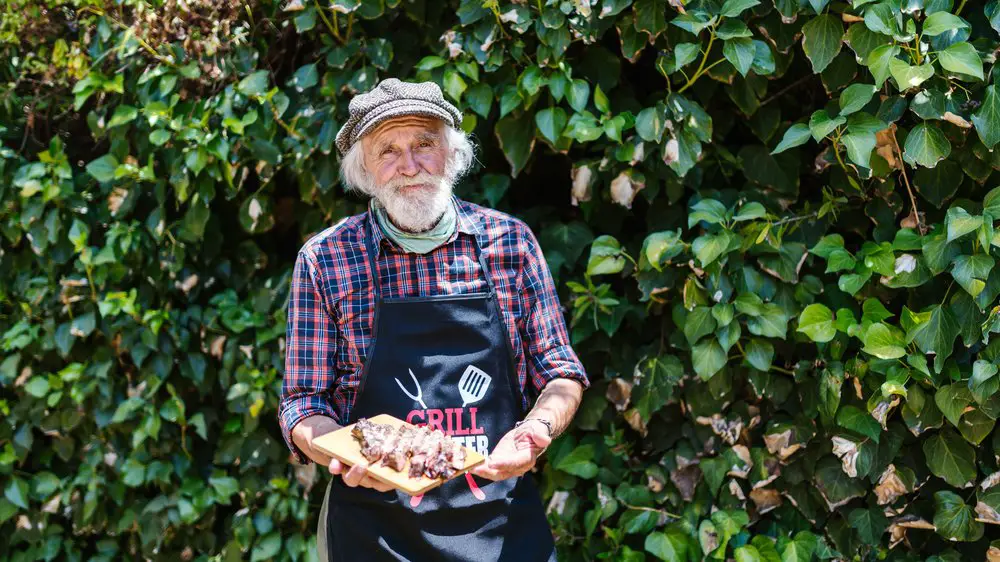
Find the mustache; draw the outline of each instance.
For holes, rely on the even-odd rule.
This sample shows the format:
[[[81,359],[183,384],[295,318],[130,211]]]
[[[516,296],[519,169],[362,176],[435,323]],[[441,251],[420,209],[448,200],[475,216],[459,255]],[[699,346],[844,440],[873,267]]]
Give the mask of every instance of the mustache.
[[[427,172],[421,171],[416,176],[408,177],[396,177],[391,179],[383,185],[383,189],[389,189],[398,190],[409,186],[430,184],[433,185],[439,185],[444,178],[439,175],[433,175]]]

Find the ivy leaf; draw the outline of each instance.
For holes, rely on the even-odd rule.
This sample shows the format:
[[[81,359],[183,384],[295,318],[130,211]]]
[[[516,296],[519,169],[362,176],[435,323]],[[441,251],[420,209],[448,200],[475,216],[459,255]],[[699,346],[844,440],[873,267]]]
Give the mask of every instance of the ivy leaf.
[[[654,413],[661,409],[673,395],[673,390],[684,376],[684,370],[681,361],[675,356],[667,355],[649,359],[641,363],[642,368],[636,370],[638,381],[633,387],[632,396],[636,409],[644,421],[649,421]]]
[[[862,541],[866,544],[874,546],[879,546],[881,538],[888,526],[888,519],[885,517],[883,508],[876,508],[860,508],[852,510],[848,518],[851,524],[851,527],[857,531]]]
[[[803,48],[807,57],[811,62],[814,73],[819,73],[826,69],[840,51],[844,34],[844,28],[840,19],[832,14],[824,14],[809,20],[802,28],[803,40]]]
[[[665,532],[654,532],[647,535],[644,545],[645,550],[659,559],[668,562],[683,562],[688,560],[688,540],[686,536],[674,530],[669,530]]]
[[[874,77],[876,86],[880,88],[891,74],[891,69],[894,61],[902,62],[896,58],[901,51],[900,47],[892,45],[883,45],[876,48],[869,53],[866,63]],[[931,70],[933,74],[933,68]]]
[[[248,97],[259,96],[263,95],[268,90],[268,78],[269,74],[267,70],[259,70],[245,77],[238,83],[236,88],[238,92]]]
[[[903,339],[898,333],[894,331],[888,326],[882,323],[872,324],[865,333],[863,338],[864,346],[863,351],[881,359],[896,359],[906,355]]]
[[[826,306],[820,303],[814,303],[807,306],[801,313],[799,318],[797,331],[804,333],[814,342],[825,343],[830,341],[836,336],[836,330],[833,312]]]
[[[259,562],[267,560],[271,560],[275,558],[281,550],[282,541],[280,531],[273,531],[262,537],[254,546],[251,552],[251,562]]]
[[[932,168],[940,161],[949,156],[951,152],[951,144],[941,130],[933,123],[923,122],[912,129],[906,139],[904,150],[904,160],[913,165],[919,165]]]
[[[702,221],[712,224],[718,224],[726,221],[727,208],[719,201],[712,199],[702,199],[691,206],[691,212],[688,216],[688,227],[692,228]]]
[[[597,465],[593,462],[594,454],[594,446],[588,444],[578,446],[571,452],[557,461],[553,467],[559,470],[586,479],[590,479],[597,475],[598,471]]]
[[[854,406],[845,405],[838,411],[836,420],[838,425],[850,430],[866,436],[873,440],[875,443],[879,443],[882,428],[877,420],[867,413]]]
[[[95,179],[99,182],[107,182],[114,179],[115,171],[119,164],[117,159],[112,154],[106,154],[90,162],[86,167],[87,172]]]
[[[953,207],[947,210],[945,220],[945,224],[947,231],[947,242],[952,242],[978,230],[983,224],[983,216],[979,215],[971,215],[964,209],[960,207]]]
[[[985,96],[982,103],[977,112],[972,115],[972,122],[975,127],[980,139],[987,148],[992,149],[1000,140],[1000,94],[997,90],[997,86],[995,83],[985,88]]]
[[[946,70],[960,74],[972,76],[982,80],[984,79],[983,66],[982,60],[974,47],[967,42],[962,41],[951,45],[938,53],[938,59],[942,67]]]
[[[980,404],[984,403],[994,394],[1000,389],[1000,377],[997,376],[999,370],[997,366],[985,360],[979,359],[973,364],[973,372],[968,382],[968,388],[976,402]]]
[[[574,79],[571,84],[569,89],[566,93],[569,104],[576,112],[583,112],[586,108],[589,99],[590,91],[590,85],[585,80],[579,79]]]
[[[957,427],[965,410],[973,401],[973,397],[966,385],[962,383],[956,383],[942,387],[936,391],[934,398],[935,403],[943,414],[953,425]]]
[[[735,38],[724,41],[723,52],[724,56],[742,76],[746,76],[749,71],[754,61],[756,50],[752,40],[747,38]]]
[[[833,132],[840,126],[845,124],[848,119],[844,116],[839,116],[835,118],[831,118],[827,111],[822,109],[813,113],[810,118],[809,127],[812,136],[817,142],[823,139]]]
[[[493,101],[493,92],[489,85],[485,83],[480,83],[472,86],[465,93],[465,100],[469,107],[476,113],[485,119],[488,118]]]
[[[931,310],[929,320],[914,328],[911,339],[924,354],[936,354],[938,360],[942,361],[952,354],[955,339],[959,336],[960,329],[956,317],[949,307],[944,307],[940,305],[934,305]]]
[[[800,531],[793,539],[788,541],[783,546],[779,538],[779,547],[781,554],[781,562],[810,562],[817,547],[818,541],[815,535],[807,531]]]
[[[924,21],[921,35],[927,37],[933,37],[951,31],[970,28],[969,24],[961,18],[946,11],[940,11],[929,15]]]
[[[847,153],[850,160],[855,163],[866,168],[870,167],[870,158],[872,151],[876,148],[877,141],[875,133],[863,132],[861,133],[851,133],[841,137],[841,141],[847,149]]]
[[[123,104],[116,107],[114,112],[110,120],[107,125],[107,128],[113,128],[131,122],[136,118],[138,111],[135,107]]]
[[[958,427],[961,434],[968,442],[978,447],[986,437],[990,435],[995,425],[996,421],[981,410],[976,409],[969,412],[963,416]]]
[[[523,114],[519,116],[509,116],[499,120],[495,127],[495,133],[504,154],[511,167],[511,174],[514,178],[523,170],[533,149],[535,141],[534,131],[535,127],[534,121],[529,114]]]
[[[810,139],[811,135],[810,129],[808,125],[798,123],[791,126],[785,133],[781,141],[770,154],[780,153],[792,148],[803,145]]]
[[[752,338],[746,348],[746,358],[748,363],[754,368],[764,372],[770,371],[774,356],[774,346],[768,341],[756,338]]]
[[[726,0],[723,5],[720,11],[720,16],[727,18],[734,18],[739,16],[744,11],[760,4],[760,0]]]
[[[950,491],[942,490],[934,494],[936,508],[933,523],[938,533],[951,541],[972,542],[977,541],[984,535],[984,524],[976,520],[976,514],[972,507],[966,504],[961,496]]]
[[[666,120],[665,111],[661,104],[657,106],[643,109],[636,117],[635,127],[636,131],[643,140],[649,142],[660,143],[665,127]]]
[[[559,107],[553,107],[540,110],[535,115],[535,121],[544,138],[555,144],[558,140],[566,126],[568,119],[565,110]]]
[[[919,86],[934,76],[934,68],[932,64],[926,63],[920,65],[914,66],[896,58],[893,58],[888,61],[888,69],[901,91],[905,91]]]
[[[877,90],[877,86],[866,84],[853,84],[845,89],[840,95],[839,102],[841,108],[840,115],[847,115],[858,111],[868,104]]]
[[[704,340],[692,347],[692,365],[697,375],[703,380],[709,380],[726,365],[726,353],[715,338],[710,338]]]
[[[608,235],[603,235],[596,238],[592,245],[587,267],[587,274],[592,276],[596,275],[611,274],[621,272],[625,264],[625,259],[622,255],[622,250],[620,242],[612,236]]]
[[[692,246],[692,250],[694,254],[698,259],[702,267],[705,267],[712,263],[726,252],[729,248],[731,240],[730,235],[727,231],[721,231],[715,234],[707,234],[700,236],[693,241]]]
[[[4,491],[4,497],[14,505],[26,510],[29,510],[29,485],[25,480],[16,476],[11,476],[9,481]]]
[[[934,475],[944,480],[950,485],[956,488],[964,488],[972,485],[977,477],[975,450],[956,433],[949,429],[944,429],[925,440],[922,446],[927,466]]]

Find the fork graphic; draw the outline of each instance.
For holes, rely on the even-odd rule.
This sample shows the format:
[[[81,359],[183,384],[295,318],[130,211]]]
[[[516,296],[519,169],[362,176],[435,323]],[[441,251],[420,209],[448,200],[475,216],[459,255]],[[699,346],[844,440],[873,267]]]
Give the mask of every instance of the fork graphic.
[[[408,369],[411,378],[416,387],[416,395],[412,394],[408,390],[398,378],[394,378],[397,384],[404,393],[419,404],[424,410],[428,409],[422,398],[422,390],[418,381],[411,369]]]

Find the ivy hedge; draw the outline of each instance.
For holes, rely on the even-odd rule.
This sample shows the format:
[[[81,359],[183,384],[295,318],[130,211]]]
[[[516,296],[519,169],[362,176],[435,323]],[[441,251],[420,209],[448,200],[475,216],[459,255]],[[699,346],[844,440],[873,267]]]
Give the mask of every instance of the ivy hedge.
[[[0,8],[0,531],[2,560],[313,560],[315,523],[326,475],[291,462],[276,423],[289,277],[296,250],[308,236],[365,206],[339,184],[334,138],[352,96],[388,76],[437,81],[466,114],[464,125],[480,144],[479,167],[457,187],[460,196],[517,214],[538,233],[570,320],[574,343],[593,380],[571,432],[553,444],[538,474],[563,560],[1000,560],[994,524],[1000,522],[1000,317],[999,219],[1000,93],[992,76],[1000,39],[999,3],[934,0],[393,0],[271,1],[12,0]]]

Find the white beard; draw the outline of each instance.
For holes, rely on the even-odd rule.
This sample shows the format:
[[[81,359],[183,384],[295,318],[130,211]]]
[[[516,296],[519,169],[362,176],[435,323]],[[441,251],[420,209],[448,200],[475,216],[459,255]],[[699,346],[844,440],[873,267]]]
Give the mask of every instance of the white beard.
[[[371,194],[384,207],[393,223],[403,230],[417,233],[429,230],[439,221],[451,203],[453,183],[448,174],[438,177],[422,171],[418,175],[409,178],[399,177],[394,178],[384,185],[373,187]],[[433,190],[423,189],[417,192],[408,194],[403,192],[402,188],[416,184],[428,184],[434,186]]]

